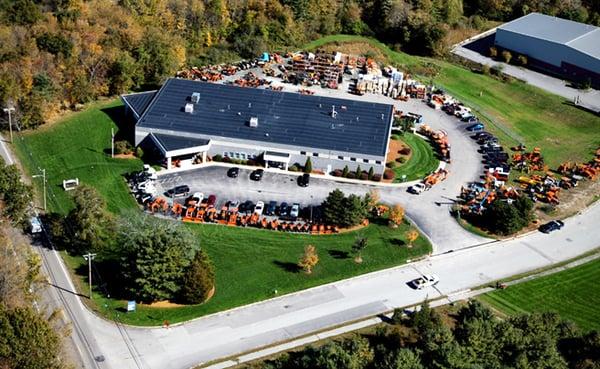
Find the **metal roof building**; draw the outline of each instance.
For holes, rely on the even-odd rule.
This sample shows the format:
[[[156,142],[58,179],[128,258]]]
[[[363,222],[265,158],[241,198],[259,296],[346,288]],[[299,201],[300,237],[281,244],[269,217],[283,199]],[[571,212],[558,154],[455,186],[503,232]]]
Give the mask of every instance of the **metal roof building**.
[[[393,117],[393,105],[257,89],[171,78],[157,91],[123,95],[122,99],[136,121],[135,136],[137,145],[149,136],[166,158],[187,154],[185,146],[189,146],[189,153],[197,153],[199,147],[204,148],[202,160],[206,160],[206,154],[228,156],[243,160],[261,155],[268,156],[267,161],[290,163],[298,162],[309,156],[325,166],[336,168],[341,165],[330,160],[362,163],[368,169],[371,163],[383,171]]]
[[[497,28],[495,38],[495,45],[525,55],[538,67],[547,71],[581,78],[588,74],[592,77],[600,77],[600,28],[594,26],[537,13],[532,13],[507,23]]]

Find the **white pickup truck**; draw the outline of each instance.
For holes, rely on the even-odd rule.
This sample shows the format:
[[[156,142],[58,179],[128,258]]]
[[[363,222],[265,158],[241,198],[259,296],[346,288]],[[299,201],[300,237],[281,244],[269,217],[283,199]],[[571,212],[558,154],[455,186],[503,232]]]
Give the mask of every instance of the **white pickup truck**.
[[[430,275],[424,275],[421,277],[413,280],[408,283],[412,288],[419,290],[423,289],[427,287],[431,287],[435,285],[439,282],[439,278],[437,275],[433,274],[428,274]]]
[[[431,188],[423,183],[418,183],[414,185],[413,185],[408,188],[408,192],[415,194],[421,194],[421,193],[430,189]]]

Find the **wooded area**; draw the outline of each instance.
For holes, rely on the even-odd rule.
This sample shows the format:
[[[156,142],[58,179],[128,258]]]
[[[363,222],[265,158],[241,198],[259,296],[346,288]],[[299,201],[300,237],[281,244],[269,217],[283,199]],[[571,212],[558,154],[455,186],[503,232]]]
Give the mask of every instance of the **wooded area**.
[[[462,28],[479,29],[485,26],[486,19],[505,21],[532,11],[536,11],[600,25],[600,2],[596,0],[545,1],[539,0],[210,0],[153,0],[147,1],[117,0],[0,0],[0,104],[17,106],[17,123],[24,128],[34,128],[50,120],[63,110],[76,108],[99,97],[155,87],[182,67],[253,57],[264,51],[288,50],[323,35],[341,33],[374,36],[402,51],[421,54],[441,55],[445,53],[444,36],[449,30]],[[7,126],[6,117],[2,116],[2,125]]]
[[[528,315],[521,315],[502,320],[495,317],[490,310],[476,301],[472,301],[458,310],[440,314],[425,303],[419,312],[406,317],[400,310],[396,311],[391,321],[376,328],[372,333],[358,334],[342,340],[329,340],[316,347],[310,346],[299,351],[283,354],[275,359],[247,366],[245,368],[282,369],[326,369],[341,368],[364,369],[413,369],[436,368],[452,369],[467,368],[519,368],[523,369],[562,368],[598,368],[600,345],[598,331],[585,333],[572,323],[560,319],[559,315],[554,313],[539,313]]]

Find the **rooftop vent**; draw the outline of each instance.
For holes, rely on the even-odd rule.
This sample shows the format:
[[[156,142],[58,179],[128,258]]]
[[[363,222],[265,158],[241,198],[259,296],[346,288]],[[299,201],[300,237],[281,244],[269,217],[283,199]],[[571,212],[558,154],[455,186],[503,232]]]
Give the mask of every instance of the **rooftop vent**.
[[[192,114],[194,111],[194,105],[190,103],[188,103],[186,104],[184,109],[186,113],[188,113]]]
[[[251,117],[249,122],[249,126],[252,127],[258,127],[258,117]]]
[[[338,113],[337,112],[335,109],[335,106],[332,106],[332,109],[331,114],[332,118],[336,118]]]
[[[199,102],[200,98],[200,93],[198,92],[193,92],[191,96],[191,102],[195,104],[197,104]]]

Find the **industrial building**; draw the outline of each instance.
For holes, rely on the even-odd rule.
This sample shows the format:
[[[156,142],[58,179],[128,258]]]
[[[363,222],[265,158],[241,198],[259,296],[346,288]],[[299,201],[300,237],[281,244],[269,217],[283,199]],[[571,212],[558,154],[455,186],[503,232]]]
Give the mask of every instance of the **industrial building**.
[[[585,81],[589,78],[594,86],[600,86],[600,28],[594,26],[537,13],[531,13],[522,17],[507,23],[497,28],[495,36],[495,45],[500,49],[506,49],[513,52],[513,59],[522,54],[527,57],[529,67],[554,75],[574,81]]]
[[[303,165],[310,156],[313,169],[328,173],[336,169],[347,168],[369,170],[372,166],[376,173],[383,174],[394,113],[392,105],[251,88],[171,78],[157,91],[122,95],[126,110],[135,120],[135,144],[153,145],[165,160],[168,169],[174,166],[187,167],[197,163],[206,162],[216,155],[226,158],[259,161],[270,167],[285,169],[294,164]]]

